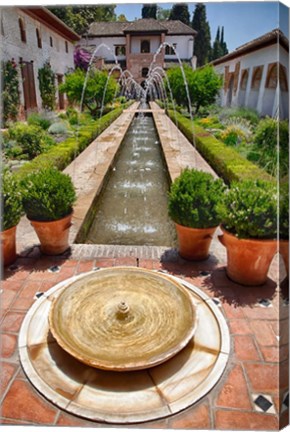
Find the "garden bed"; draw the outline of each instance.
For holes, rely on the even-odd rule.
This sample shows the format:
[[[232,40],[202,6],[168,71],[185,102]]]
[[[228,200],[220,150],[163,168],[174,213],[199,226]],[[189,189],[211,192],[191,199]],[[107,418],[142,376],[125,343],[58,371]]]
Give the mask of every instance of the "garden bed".
[[[257,166],[240,155],[235,149],[228,146],[216,138],[202,127],[191,122],[191,120],[172,110],[168,110],[168,115],[172,120],[177,122],[177,125],[182,132],[192,144],[194,144],[197,149],[201,154],[214,169],[224,180],[228,184],[235,180],[238,181],[248,179],[262,179],[270,181],[274,181],[274,178]]]
[[[74,136],[70,136],[60,143],[51,147],[50,149],[36,157],[32,160],[26,163],[16,172],[16,176],[21,179],[31,172],[43,167],[55,167],[61,171],[82,152],[87,146],[111,124],[115,120],[120,116],[124,109],[128,107],[128,103],[124,105],[113,110],[96,120],[90,119],[83,122],[78,129],[76,129]]]

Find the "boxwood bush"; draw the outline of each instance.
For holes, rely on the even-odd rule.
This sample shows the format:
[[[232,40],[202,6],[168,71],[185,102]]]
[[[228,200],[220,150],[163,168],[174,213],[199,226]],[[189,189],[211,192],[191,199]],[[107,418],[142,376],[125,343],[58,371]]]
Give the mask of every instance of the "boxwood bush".
[[[39,221],[52,221],[60,219],[68,215],[72,212],[73,205],[76,200],[76,192],[72,180],[70,176],[61,172],[54,168],[45,168],[27,175],[21,182],[23,207],[26,214],[29,219]]]
[[[277,193],[277,188],[275,184],[261,180],[245,180],[240,182],[233,182],[224,197],[222,201],[218,206],[218,212],[223,226],[230,232],[240,238],[274,239],[277,235],[277,210],[278,206]]]
[[[197,149],[201,154],[213,168],[219,176],[223,178],[225,182],[229,184],[233,181],[240,181],[246,179],[263,179],[269,181],[275,180],[267,173],[237,153],[237,151],[233,148],[229,147],[214,137],[208,132],[197,124],[193,124],[190,119],[187,119],[176,112],[176,117],[174,111],[169,110],[168,113],[173,122],[176,120],[179,128],[189,141],[195,145]]]
[[[23,214],[22,197],[19,184],[16,180],[14,175],[8,170],[10,169],[5,168],[2,173],[2,225],[1,229],[4,231],[17,225],[20,219]]]
[[[168,205],[169,211],[169,216],[177,223],[184,226],[194,228],[206,228],[218,226],[220,222],[219,215],[217,212],[217,204],[221,201],[225,186],[221,179],[214,179],[211,174],[196,170],[187,168],[175,179],[170,188]]]

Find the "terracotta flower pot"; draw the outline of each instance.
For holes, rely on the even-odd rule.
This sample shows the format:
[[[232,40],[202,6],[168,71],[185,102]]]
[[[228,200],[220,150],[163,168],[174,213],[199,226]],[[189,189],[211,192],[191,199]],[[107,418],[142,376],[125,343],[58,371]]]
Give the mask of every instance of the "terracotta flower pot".
[[[207,259],[209,254],[209,250],[213,235],[217,227],[205,228],[191,228],[180,225],[175,223],[178,238],[179,248],[179,254],[185,259],[198,261]]]
[[[15,261],[17,257],[16,250],[16,231],[17,225],[6,230],[1,232],[1,245],[2,251],[3,265],[6,266],[11,264]]]
[[[38,237],[40,241],[40,246],[41,252],[47,255],[58,255],[66,251],[69,247],[69,229],[71,226],[72,213],[64,218],[54,221],[47,222],[30,220],[31,224],[35,230]]]
[[[284,262],[287,275],[288,279],[289,277],[289,240],[279,240],[279,252],[282,257]]]
[[[266,282],[268,271],[272,260],[277,250],[277,240],[247,239],[239,239],[234,235],[223,229],[223,235],[218,236],[219,240],[227,248],[227,266],[226,271],[229,278],[235,282],[244,285],[261,285]]]

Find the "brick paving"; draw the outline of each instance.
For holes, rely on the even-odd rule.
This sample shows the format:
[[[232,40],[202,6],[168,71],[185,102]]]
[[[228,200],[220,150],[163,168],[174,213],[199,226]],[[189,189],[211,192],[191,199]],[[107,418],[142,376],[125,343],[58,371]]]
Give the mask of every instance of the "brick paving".
[[[50,257],[41,255],[36,237],[24,217],[18,231],[17,249],[19,256],[15,264],[4,270],[2,274],[0,319],[1,339],[0,359],[1,363],[1,423],[8,425],[75,426],[82,427],[107,427],[111,426],[76,417],[63,411],[48,401],[37,392],[26,377],[19,362],[17,342],[21,324],[28,310],[35,301],[37,292],[45,292],[57,283],[78,274],[89,271],[96,267],[139,266],[148,269],[163,270],[182,278],[197,286],[217,301],[230,329],[231,339],[231,355],[225,371],[215,387],[197,403],[181,412],[166,418],[128,427],[165,429],[276,430],[287,425],[289,412],[287,407],[289,343],[288,282],[286,278],[278,287],[278,258],[274,259],[269,272],[269,277],[265,285],[258,287],[244,287],[230,281],[225,274],[226,252],[215,237],[212,243],[210,257],[202,262],[189,262],[182,259],[175,250],[162,247],[132,246],[119,246],[72,244],[70,251],[62,256]],[[208,167],[198,155],[192,156],[192,150],[183,139],[175,138],[174,132],[167,134],[165,129],[163,143],[168,150],[167,161],[171,177],[175,177],[181,168],[191,160],[202,170],[208,171]],[[265,411],[255,403],[262,400]],[[155,115],[160,120],[162,113],[158,111]],[[162,120],[159,132],[162,136]],[[284,279],[284,267],[280,274]],[[179,156],[176,160],[177,149]]]
[[[230,281],[225,274],[224,254],[213,256],[201,263],[188,262],[180,258],[176,250],[156,247],[73,245],[70,253],[55,257],[42,256],[36,246],[18,258],[14,265],[4,270],[1,293],[1,424],[94,427],[108,427],[112,426],[83,419],[64,412],[41,396],[30,383],[22,370],[17,351],[17,340],[21,324],[28,310],[35,300],[35,293],[46,291],[58,282],[77,274],[89,271],[96,267],[123,266],[138,266],[150,269],[161,269],[177,276],[182,277],[203,290],[208,295],[220,300],[220,308],[226,319],[231,333],[231,353],[229,362],[223,375],[215,387],[196,404],[181,412],[163,419],[130,426],[139,428],[247,430],[275,430],[288,424],[288,412],[282,404],[288,389],[288,339],[280,333],[281,329],[288,328],[287,304],[283,305],[287,295],[287,284],[285,280],[280,289],[271,277],[263,287],[243,287]],[[269,412],[264,412],[254,403],[258,396],[267,397],[272,406]],[[270,307],[263,307],[259,303],[262,297],[270,300]],[[275,275],[277,264],[273,262],[270,275]],[[280,309],[282,312],[280,322],[278,320]],[[212,249],[216,253],[217,247]]]

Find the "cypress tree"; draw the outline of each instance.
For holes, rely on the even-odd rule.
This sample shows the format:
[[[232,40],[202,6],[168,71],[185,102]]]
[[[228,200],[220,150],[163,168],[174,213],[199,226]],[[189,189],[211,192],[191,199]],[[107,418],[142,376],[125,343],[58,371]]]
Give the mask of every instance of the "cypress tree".
[[[169,20],[179,20],[186,24],[186,25],[190,25],[190,16],[188,8],[188,4],[184,3],[173,4],[169,17]]]
[[[216,37],[213,45],[212,56],[212,60],[214,60],[222,56],[223,54],[222,48],[221,46],[220,31],[220,27],[218,27]]]
[[[195,36],[194,49],[194,54],[197,58],[197,65],[198,67],[202,66],[207,63],[211,60],[211,42],[210,27],[208,22],[206,18],[206,9],[204,3],[197,3],[194,12],[192,22],[192,28],[197,31],[197,35]]]
[[[224,55],[228,54],[228,51],[226,42],[224,40],[224,26],[222,27],[221,36],[220,43],[221,45],[222,55]]]
[[[152,18],[156,19],[157,11],[157,5],[155,4],[144,4],[142,8],[142,13],[141,11],[142,17],[143,18]]]

